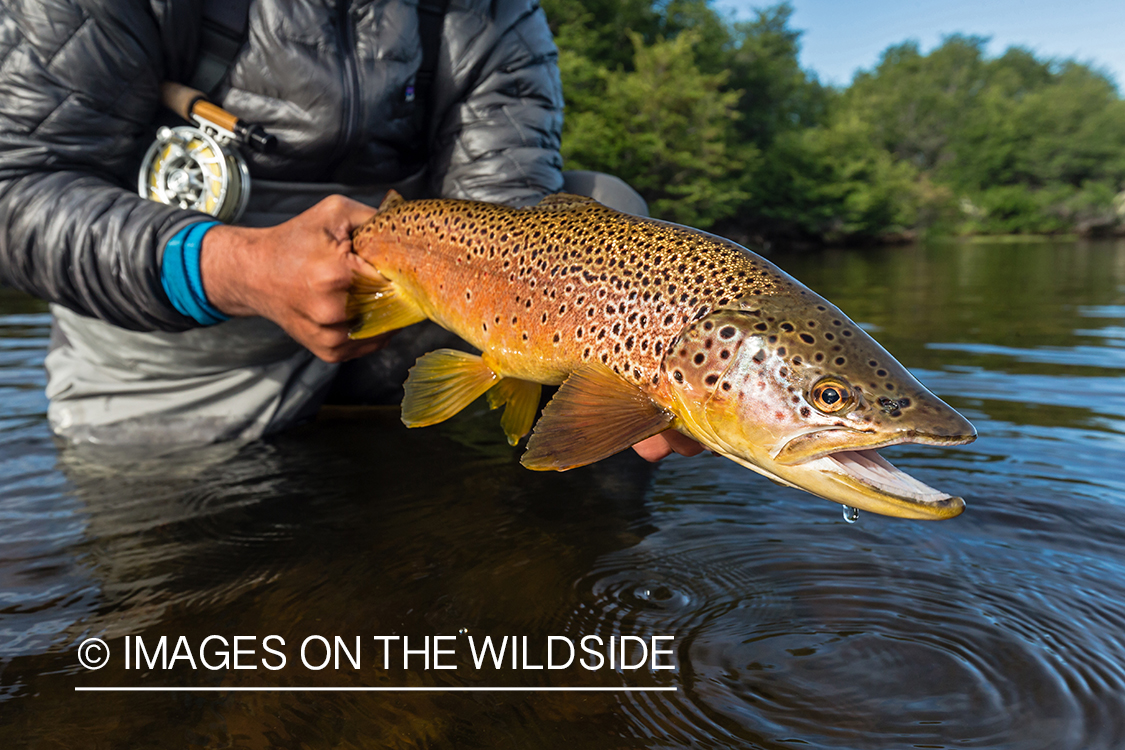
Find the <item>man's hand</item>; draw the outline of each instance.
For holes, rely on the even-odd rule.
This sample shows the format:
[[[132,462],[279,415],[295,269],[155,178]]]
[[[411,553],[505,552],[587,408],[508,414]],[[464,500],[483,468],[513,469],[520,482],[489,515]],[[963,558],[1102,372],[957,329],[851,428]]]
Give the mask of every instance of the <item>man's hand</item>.
[[[633,448],[641,457],[650,462],[656,462],[666,457],[674,452],[686,456],[696,456],[705,449],[696,441],[673,429],[669,429],[634,445]]]
[[[367,264],[351,251],[351,232],[375,213],[373,208],[338,195],[330,197],[283,224],[265,229],[217,226],[205,234],[200,255],[201,272],[205,293],[212,306],[231,316],[262,316],[280,325],[287,333],[325,362],[339,362],[381,349],[390,335],[354,341],[347,336],[346,295],[355,271]]]

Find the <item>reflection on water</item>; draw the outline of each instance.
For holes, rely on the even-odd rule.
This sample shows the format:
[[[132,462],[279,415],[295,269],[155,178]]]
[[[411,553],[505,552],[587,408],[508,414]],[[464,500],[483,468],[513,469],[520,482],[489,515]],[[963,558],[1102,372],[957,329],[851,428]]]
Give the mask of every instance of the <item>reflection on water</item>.
[[[968,244],[837,251],[780,259],[783,266],[864,323],[920,379],[974,421],[982,438],[963,448],[895,447],[887,455],[924,482],[969,500],[964,516],[936,524],[865,515],[849,527],[835,505],[772,484],[722,458],[669,459],[653,470],[629,455],[563,475],[525,472],[502,440],[495,415],[478,409],[439,428],[406,431],[386,409],[336,416],[274,440],[157,456],[59,449],[46,428],[41,365],[50,323],[40,304],[0,290],[0,745],[130,746],[277,747],[840,747],[1118,748],[1125,739],[1125,242]],[[99,635],[120,655],[125,636],[271,635],[298,644],[306,635],[492,636],[675,635],[676,671],[385,669],[373,653],[360,670],[126,671],[118,659],[93,674],[79,668],[74,646],[86,636]],[[676,686],[677,693],[335,693],[75,694],[75,685],[502,686]]]

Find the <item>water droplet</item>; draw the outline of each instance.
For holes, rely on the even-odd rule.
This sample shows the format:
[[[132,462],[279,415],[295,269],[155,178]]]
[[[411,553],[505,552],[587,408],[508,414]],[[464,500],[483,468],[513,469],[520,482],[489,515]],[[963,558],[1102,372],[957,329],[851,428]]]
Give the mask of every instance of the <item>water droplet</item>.
[[[857,522],[859,517],[859,513],[858,509],[846,505],[842,505],[842,509],[843,519],[849,524],[853,524]]]

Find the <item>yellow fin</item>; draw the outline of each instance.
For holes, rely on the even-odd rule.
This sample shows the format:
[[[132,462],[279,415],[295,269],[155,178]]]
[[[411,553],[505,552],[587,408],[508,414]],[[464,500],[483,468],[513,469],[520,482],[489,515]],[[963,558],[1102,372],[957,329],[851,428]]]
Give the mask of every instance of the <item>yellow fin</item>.
[[[402,328],[425,319],[426,315],[415,303],[406,297],[398,286],[381,275],[369,275],[357,272],[353,276],[346,303],[346,312],[349,324],[349,337],[353,339],[366,338]]]
[[[450,349],[440,349],[422,356],[410,370],[405,386],[405,396],[402,403],[402,421],[409,427],[420,427],[440,423],[455,415],[492,387],[499,378],[480,356]]]
[[[639,388],[602,366],[585,366],[576,371],[566,380],[546,407],[529,441],[521,462],[525,467],[535,470],[565,470],[592,463],[614,454],[666,429],[672,424],[674,417],[656,404]]]
[[[394,189],[390,189],[381,202],[377,210],[381,212],[388,210],[407,201]]]
[[[542,389],[540,384],[514,378],[502,378],[488,393],[490,408],[495,409],[506,405],[500,424],[504,430],[510,445],[515,446],[531,429],[537,411]]]

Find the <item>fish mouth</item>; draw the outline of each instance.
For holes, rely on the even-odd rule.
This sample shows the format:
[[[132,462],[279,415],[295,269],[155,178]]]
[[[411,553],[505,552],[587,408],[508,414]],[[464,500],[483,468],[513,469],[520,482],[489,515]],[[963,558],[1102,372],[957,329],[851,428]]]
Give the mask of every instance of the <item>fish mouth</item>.
[[[966,420],[964,429],[952,434],[941,435],[912,430],[903,430],[889,435],[843,427],[831,427],[814,429],[794,437],[771,457],[780,464],[793,465],[806,464],[820,458],[843,452],[873,450],[900,444],[921,444],[941,446],[950,446],[971,443],[977,438],[976,431]]]
[[[976,431],[968,421],[959,416],[944,433],[904,430],[888,435],[842,427],[821,428],[794,437],[773,456],[777,473],[784,475],[795,485],[820,496],[849,506],[895,517],[936,520],[955,517],[965,510],[964,500],[932,488],[895,467],[878,453],[877,449],[904,443],[947,446],[965,444],[976,440]]]
[[[952,518],[964,511],[965,503],[963,499],[932,488],[894,466],[874,449],[838,451],[800,464],[800,469],[816,471],[824,481],[838,485],[838,491],[826,493],[833,499],[850,506],[884,515],[923,520],[935,520]]]

